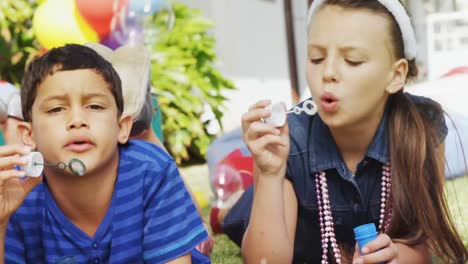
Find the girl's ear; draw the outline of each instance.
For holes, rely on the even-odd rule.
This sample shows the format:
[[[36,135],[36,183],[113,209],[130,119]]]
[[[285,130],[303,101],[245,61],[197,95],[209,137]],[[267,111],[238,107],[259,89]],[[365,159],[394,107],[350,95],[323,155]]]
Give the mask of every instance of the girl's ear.
[[[30,147],[32,148],[30,149],[34,149],[37,147],[33,138],[33,134],[31,126],[31,123],[27,122],[19,122],[17,126],[17,133],[19,140],[20,138],[21,143]]]
[[[120,119],[119,123],[120,131],[119,129],[118,139],[117,139],[120,144],[124,144],[128,141],[131,130],[133,124],[133,120],[131,116],[129,115],[122,115],[121,119]]]
[[[389,83],[386,89],[387,93],[392,94],[396,93],[404,87],[406,83],[406,79],[408,72],[409,68],[408,61],[405,59],[400,59],[393,64],[392,69],[392,75]]]

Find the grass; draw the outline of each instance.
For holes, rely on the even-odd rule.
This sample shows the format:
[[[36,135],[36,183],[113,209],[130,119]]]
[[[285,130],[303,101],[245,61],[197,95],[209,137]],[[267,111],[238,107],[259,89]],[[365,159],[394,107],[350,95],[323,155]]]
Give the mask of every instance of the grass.
[[[219,263],[228,264],[239,264],[243,263],[242,260],[240,250],[227,236],[223,235],[218,235],[220,236],[215,236],[215,246],[214,250],[211,255],[211,261],[215,264]]]
[[[457,179],[448,181],[447,181],[446,185],[446,189],[448,202],[453,218],[455,224],[458,230],[461,235],[463,240],[466,247],[468,247],[468,176]]]
[[[217,235],[213,237],[215,241],[213,251],[210,256],[212,263],[217,264],[217,263],[230,264],[239,264],[243,263],[241,256],[240,248],[234,243],[225,235]],[[203,209],[203,214],[206,222],[208,223],[209,212],[209,208]]]
[[[466,247],[468,247],[468,176],[466,177],[460,178],[453,180],[446,181],[446,189],[448,202],[455,223],[462,237],[462,239]],[[226,235],[217,235],[213,237],[215,241],[213,251],[211,255],[212,263],[216,264],[220,263],[227,264],[238,264],[242,263],[242,260],[239,247],[228,239]],[[180,169],[181,173],[187,183],[191,188],[199,193],[204,193],[204,197],[207,201],[212,200],[213,196],[208,181],[208,170],[206,165],[198,165]],[[206,223],[209,223],[209,217],[210,207],[208,206],[201,210]],[[435,258],[433,262],[437,263],[438,262]]]
[[[213,195],[208,180],[208,169],[206,165],[197,165],[195,166],[185,167],[180,169],[182,176],[193,192],[198,193],[203,193],[206,195],[201,199],[209,201],[213,200]],[[214,247],[210,257],[213,264],[223,263],[224,264],[239,264],[243,263],[241,257],[240,248],[225,235],[216,235],[214,238]],[[202,209],[202,213],[205,223],[209,223],[210,205]]]

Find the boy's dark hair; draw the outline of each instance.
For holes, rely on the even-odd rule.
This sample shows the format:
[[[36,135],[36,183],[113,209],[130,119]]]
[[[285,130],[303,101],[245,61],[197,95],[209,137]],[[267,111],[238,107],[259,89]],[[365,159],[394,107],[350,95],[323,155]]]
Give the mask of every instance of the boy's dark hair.
[[[68,44],[62,47],[52,49],[40,57],[31,62],[28,66],[22,82],[21,97],[22,113],[25,121],[31,121],[31,117],[32,106],[35,100],[38,86],[43,82],[47,75],[51,75],[58,71],[65,71],[81,69],[94,69],[109,85],[117,106],[118,112],[118,117],[122,114],[124,107],[122,92],[121,81],[119,76],[111,64],[92,49],[82,45],[74,44]]]

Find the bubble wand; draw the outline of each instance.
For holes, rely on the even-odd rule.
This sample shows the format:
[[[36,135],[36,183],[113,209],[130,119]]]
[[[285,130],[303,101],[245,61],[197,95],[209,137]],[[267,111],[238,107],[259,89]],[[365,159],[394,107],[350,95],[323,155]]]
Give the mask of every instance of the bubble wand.
[[[317,114],[317,106],[314,101],[311,99],[303,102],[302,106],[295,106],[292,110],[286,111],[284,106],[282,102],[273,103],[265,108],[269,109],[271,111],[271,115],[269,117],[262,119],[263,123],[269,124],[275,127],[282,127],[286,121],[286,117],[288,113],[293,113],[299,116],[303,112],[311,116]]]
[[[41,176],[44,166],[55,166],[60,169],[64,170],[68,168],[74,175],[79,176],[83,176],[86,172],[86,167],[84,163],[80,160],[75,158],[70,159],[70,160],[67,164],[63,162],[53,163],[44,163],[43,155],[39,152],[32,152],[24,157],[29,161],[26,165],[20,166],[20,170],[24,171],[28,177],[37,177]]]

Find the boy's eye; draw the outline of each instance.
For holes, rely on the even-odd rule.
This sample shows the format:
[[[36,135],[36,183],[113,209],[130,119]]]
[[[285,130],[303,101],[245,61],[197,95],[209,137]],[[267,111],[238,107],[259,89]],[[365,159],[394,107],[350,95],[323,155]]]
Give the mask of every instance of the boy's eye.
[[[93,110],[99,110],[104,109],[104,107],[100,105],[94,104],[90,105],[88,107]]]
[[[345,60],[347,63],[348,64],[352,66],[358,66],[362,64],[364,62],[360,61],[350,60]]]
[[[48,110],[47,109],[47,113],[57,113],[62,111],[66,108],[62,107],[54,107],[52,108]]]
[[[310,61],[311,63],[315,64],[319,64],[325,59],[321,58],[311,58]]]

